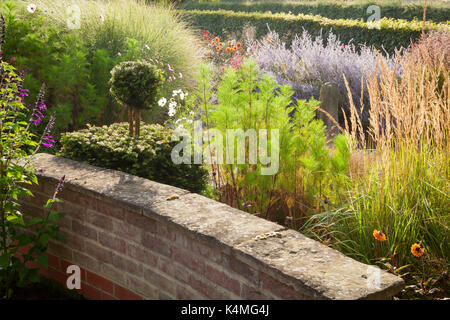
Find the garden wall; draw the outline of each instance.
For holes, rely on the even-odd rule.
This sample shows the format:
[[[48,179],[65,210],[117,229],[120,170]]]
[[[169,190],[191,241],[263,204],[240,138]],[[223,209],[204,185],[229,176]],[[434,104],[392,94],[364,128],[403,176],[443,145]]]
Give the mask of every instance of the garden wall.
[[[81,293],[92,299],[358,299],[371,298],[382,299],[390,297],[402,288],[403,280],[376,267],[360,263],[320,243],[279,225],[196,194],[127,174],[83,164],[70,160],[46,154],[38,154],[34,162],[36,169],[46,169],[38,174],[39,186],[32,188],[36,197],[23,199],[23,212],[30,212],[34,215],[43,215],[42,205],[52,196],[58,181],[62,175],[66,175],[66,183],[58,198],[65,200],[57,205],[57,209],[67,214],[58,222],[67,242],[49,242],[49,269],[40,271],[64,284],[68,276],[65,271],[68,265],[74,264],[80,266],[82,273]]]

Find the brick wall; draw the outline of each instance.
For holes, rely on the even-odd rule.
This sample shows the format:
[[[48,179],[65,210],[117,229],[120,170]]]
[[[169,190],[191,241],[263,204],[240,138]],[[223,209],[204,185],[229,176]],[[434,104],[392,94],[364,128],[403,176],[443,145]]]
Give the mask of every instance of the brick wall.
[[[67,181],[59,197],[65,201],[57,204],[56,209],[67,214],[58,222],[67,242],[50,242],[48,251],[49,268],[40,272],[65,284],[68,276],[65,271],[69,265],[75,264],[81,268],[81,293],[90,299],[342,299],[387,298],[400,290],[403,283],[400,278],[355,261],[331,249],[296,232],[204,197],[183,190],[119,172],[86,165],[69,160],[45,154],[39,154],[34,161],[35,168],[46,170],[39,174],[39,186],[33,187],[34,197],[22,199],[23,211],[38,215],[43,215],[42,205],[52,196],[59,178],[65,173]],[[377,274],[377,282],[369,281]]]

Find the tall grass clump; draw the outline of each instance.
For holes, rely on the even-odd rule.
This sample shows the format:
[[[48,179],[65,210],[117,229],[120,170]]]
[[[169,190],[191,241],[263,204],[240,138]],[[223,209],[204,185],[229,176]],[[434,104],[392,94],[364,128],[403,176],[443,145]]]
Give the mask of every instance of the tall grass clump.
[[[419,43],[413,45],[407,53],[397,58],[394,68],[389,68],[382,59],[377,60],[381,71],[379,80],[373,73],[367,82],[370,106],[369,113],[369,128],[367,132],[361,130],[361,123],[354,104],[351,100],[351,114],[347,134],[352,142],[354,160],[359,170],[350,170],[350,184],[339,193],[344,196],[341,201],[332,205],[336,208],[313,218],[305,228],[306,232],[321,238],[331,239],[334,246],[345,253],[369,263],[388,257],[390,265],[397,267],[408,264],[422,275],[428,271],[447,271],[449,260],[450,168],[449,130],[450,126],[449,74],[448,57],[450,50],[448,45],[450,37],[448,33],[433,33],[423,37]],[[411,245],[418,242],[425,250],[425,255],[419,259],[411,253]],[[374,229],[381,230],[388,236],[385,242],[379,243],[372,234]],[[436,41],[447,44],[435,49]],[[402,68],[402,77],[397,76],[397,68]]]
[[[48,85],[50,98],[53,104],[61,106],[61,131],[79,129],[88,123],[101,125],[124,120],[124,114],[119,114],[121,110],[109,94],[109,86],[110,72],[114,66],[124,61],[134,61],[144,59],[162,69],[166,81],[163,86],[162,93],[169,92],[176,88],[191,86],[194,75],[195,65],[200,61],[201,51],[193,45],[198,40],[192,30],[180,18],[172,6],[147,3],[142,0],[100,0],[96,1],[80,0],[35,0],[35,12],[30,12],[26,1],[10,1],[1,9],[6,15],[9,33],[13,36],[7,46],[11,55],[15,56],[17,66],[28,71],[27,78],[31,84],[44,82]],[[148,111],[145,119],[160,119]]]

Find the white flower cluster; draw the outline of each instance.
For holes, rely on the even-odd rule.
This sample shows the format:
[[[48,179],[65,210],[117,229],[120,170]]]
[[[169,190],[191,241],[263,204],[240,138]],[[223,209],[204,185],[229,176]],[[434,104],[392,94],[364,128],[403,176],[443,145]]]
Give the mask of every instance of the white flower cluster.
[[[188,92],[184,92],[180,89],[178,90],[174,90],[172,96],[170,100],[169,105],[168,116],[173,117],[176,113],[176,108],[178,104],[174,99],[178,96],[180,100],[184,100],[188,94]],[[162,97],[158,102],[159,107],[163,107],[167,104],[168,100],[164,97]]]

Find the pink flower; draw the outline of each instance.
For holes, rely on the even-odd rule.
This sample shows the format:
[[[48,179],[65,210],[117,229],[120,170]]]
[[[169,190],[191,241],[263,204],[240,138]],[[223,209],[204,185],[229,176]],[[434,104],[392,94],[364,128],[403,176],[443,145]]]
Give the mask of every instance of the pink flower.
[[[100,13],[99,17],[102,23],[103,21],[104,23],[105,19],[104,16],[101,14]]]
[[[179,72],[179,78],[181,79],[183,76],[181,72]]]
[[[36,5],[34,4],[29,4],[27,7],[27,11],[30,13],[34,13],[36,10]]]
[[[225,67],[222,67],[221,70],[223,74],[225,71]]]
[[[11,57],[10,61],[13,62],[15,61],[15,57],[13,57],[15,56]]]
[[[170,65],[169,63],[168,66],[169,71],[172,71],[173,73],[174,70]]]
[[[122,55],[119,51],[117,54],[119,57],[122,56]]]

